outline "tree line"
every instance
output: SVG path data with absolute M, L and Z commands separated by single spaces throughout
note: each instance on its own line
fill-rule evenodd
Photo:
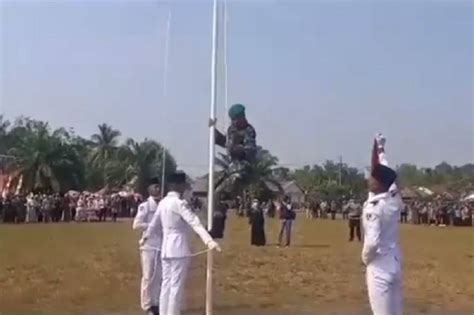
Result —
M 335 197 L 343 195 L 348 196 L 357 196 L 366 193 L 366 185 L 365 174 L 357 169 L 346 164 L 328 160 L 321 165 L 306 166 L 293 170 L 286 168 L 276 168 L 275 172 L 278 178 L 285 180 L 295 180 L 308 194 L 317 193 L 322 196 Z M 460 166 L 453 166 L 445 162 L 443 162 L 432 168 L 422 168 L 412 164 L 403 164 L 396 166 L 398 177 L 397 183 L 402 187 L 408 187 L 421 186 L 431 188 L 437 188 L 437 190 L 458 193 L 465 193 L 474 190 L 474 164 L 470 163 Z
M 23 189 L 27 191 L 42 190 L 65 192 L 71 189 L 96 191 L 105 188 L 119 188 L 127 186 L 142 193 L 146 193 L 146 187 L 152 177 L 161 178 L 162 168 L 163 146 L 155 140 L 147 139 L 139 141 L 129 138 L 124 141 L 120 131 L 105 123 L 99 125 L 96 133 L 87 138 L 77 135 L 73 129 L 60 128 L 54 129 L 46 122 L 25 117 L 21 117 L 11 122 L 0 116 L 0 166 L 4 172 L 15 175 L 17 181 L 21 179 Z M 294 169 L 279 166 L 279 159 L 266 149 L 259 147 L 257 156 L 244 183 L 244 188 L 254 196 L 263 198 L 269 195 L 269 184 L 281 188 L 280 183 L 293 180 L 309 195 L 313 194 L 330 198 L 340 196 L 357 196 L 366 192 L 366 186 L 364 172 L 347 164 L 329 160 L 321 164 L 308 165 Z M 403 164 L 397 167 L 399 177 L 398 183 L 403 186 L 422 186 L 431 187 L 437 185 L 453 191 L 466 191 L 474 188 L 474 163 L 456 167 L 444 162 L 433 168 L 421 168 L 411 164 Z M 217 158 L 217 166 L 221 172 L 229 168 L 231 161 L 227 155 L 220 153 Z M 166 175 L 176 170 L 176 161 L 171 153 L 166 151 Z
M 46 191 L 65 192 L 71 189 L 96 191 L 105 188 L 115 188 L 129 185 L 140 192 L 144 193 L 149 180 L 154 177 L 161 178 L 162 166 L 163 146 L 155 140 L 146 139 L 139 141 L 129 138 L 121 143 L 120 139 L 122 135 L 120 131 L 105 123 L 99 125 L 97 132 L 89 138 L 84 138 L 76 134 L 73 129 L 58 128 L 54 129 L 46 122 L 25 117 L 20 117 L 12 123 L 0 116 L 0 153 L 2 157 L 0 164 L 4 172 L 14 176 L 16 180 L 16 186 L 20 180 L 22 188 L 26 191 Z M 166 152 L 166 174 L 176 170 L 176 161 L 170 152 Z

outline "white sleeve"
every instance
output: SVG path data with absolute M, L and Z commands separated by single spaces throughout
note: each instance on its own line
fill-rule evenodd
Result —
M 381 226 L 381 220 L 380 216 L 374 208 L 369 206 L 367 210 L 364 213 L 363 221 L 364 235 L 364 243 L 362 253 L 362 260 L 366 266 L 368 264 L 373 260 L 380 242 Z
M 379 160 L 380 164 L 385 166 L 390 167 L 388 163 L 388 161 L 385 153 L 384 151 L 379 153 Z M 397 191 L 397 187 L 395 183 L 391 185 L 389 189 L 390 192 Z
M 379 162 L 380 164 L 388 167 L 389 166 L 388 163 L 385 152 L 383 150 L 381 153 L 380 151 L 378 155 L 379 159 Z
M 144 238 L 149 238 L 151 234 L 152 236 L 153 231 L 159 229 L 157 228 L 161 228 L 160 207 L 159 205 L 158 207 L 154 214 L 153 215 L 151 222 L 148 225 L 143 235 Z
M 148 207 L 147 207 L 143 204 L 139 206 L 138 210 L 133 222 L 133 229 L 136 230 L 140 229 L 141 230 L 146 230 L 148 226 L 148 222 L 145 221 L 147 216 L 148 211 Z
M 179 208 L 179 214 L 182 218 L 199 236 L 203 242 L 206 246 L 209 242 L 213 240 L 210 235 L 201 223 L 198 217 L 191 209 L 186 201 L 181 201 Z

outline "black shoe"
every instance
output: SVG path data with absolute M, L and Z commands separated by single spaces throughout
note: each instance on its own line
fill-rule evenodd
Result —
M 159 307 L 157 306 L 153 306 L 151 307 L 150 308 L 146 313 L 146 315 L 159 315 Z

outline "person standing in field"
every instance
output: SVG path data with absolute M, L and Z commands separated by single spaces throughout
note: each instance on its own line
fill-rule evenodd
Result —
M 80 222 L 85 221 L 86 219 L 86 201 L 84 195 L 81 195 L 78 200 L 77 203 L 75 214 L 75 221 Z
M 159 305 L 161 285 L 161 257 L 160 257 L 162 242 L 162 231 L 160 226 L 158 226 L 149 237 L 149 241 L 140 246 L 140 256 L 142 273 L 140 295 L 141 308 L 148 315 L 159 315 Z M 138 206 L 138 210 L 133 222 L 133 229 L 142 231 L 144 234 L 158 208 L 158 204 L 160 200 L 160 187 L 157 179 L 153 179 L 148 189 L 149 194 L 149 198 Z
M 373 169 L 369 182 L 369 189 L 374 195 L 368 199 L 363 215 L 363 221 L 365 235 L 362 256 L 362 260 L 366 267 L 367 284 L 370 304 L 374 315 L 401 315 L 401 278 L 400 255 L 398 240 L 398 224 L 400 212 L 400 203 L 398 198 L 389 191 L 390 186 L 393 184 L 396 178 L 396 172 L 386 166 L 380 164 Z
M 103 196 L 99 196 L 98 199 L 98 204 L 97 206 L 99 210 L 99 216 L 98 214 L 99 221 L 106 221 L 106 217 L 107 211 L 104 198 Z
M 462 225 L 465 226 L 471 226 L 472 222 L 471 221 L 471 213 L 470 208 L 468 204 L 469 203 L 465 203 L 463 207 L 462 208 L 461 214 L 462 216 Z
M 354 238 L 354 231 L 360 243 L 361 240 L 360 218 L 361 217 L 362 211 L 360 204 L 357 204 L 352 200 L 351 199 L 347 207 L 349 222 L 349 241 L 352 242 Z
M 408 221 L 408 206 L 406 203 L 402 209 L 400 218 L 400 222 L 403 223 L 407 223 Z
M 327 214 L 328 208 L 329 206 L 327 201 L 325 200 L 323 200 L 320 205 L 321 216 L 319 216 L 323 219 L 327 219 Z
M 182 196 L 187 189 L 186 175 L 180 171 L 170 175 L 167 180 L 169 192 L 163 200 L 159 203 L 158 208 L 140 242 L 141 247 L 147 245 L 151 237 L 158 230 L 163 230 L 163 240 L 161 253 L 162 273 L 162 284 L 160 298 L 160 315 L 181 315 L 183 292 L 191 254 L 188 241 L 188 226 L 190 226 L 208 248 L 210 250 L 215 250 L 220 251 L 219 245 L 215 242 L 201 223 L 199 219 Z
M 335 200 L 334 199 L 331 203 L 330 211 L 331 213 L 331 220 L 335 220 L 337 211 L 337 204 Z
M 114 222 L 118 221 L 117 220 L 119 209 L 122 205 L 121 198 L 117 196 L 112 201 L 111 211 L 112 221 Z
M 222 193 L 217 199 L 219 200 L 214 210 L 213 215 L 213 221 L 212 228 L 209 232 L 211 236 L 215 239 L 220 239 L 224 238 L 225 224 L 227 217 L 228 206 L 224 199 L 224 195 Z M 192 209 L 197 209 L 191 205 Z
M 43 222 L 44 223 L 49 223 L 51 219 L 52 203 L 52 201 L 49 196 L 45 195 L 43 195 L 42 204 Z
M 278 239 L 278 246 L 290 247 L 291 242 L 291 234 L 293 221 L 295 220 L 296 214 L 292 207 L 291 201 L 289 196 L 286 196 L 282 202 L 280 202 L 280 214 L 281 226 Z M 283 245 L 283 238 L 285 235 L 285 242 Z
M 259 203 L 258 199 L 254 199 L 250 210 L 249 219 L 249 223 L 251 227 L 251 245 L 258 246 L 265 246 L 266 244 L 265 229 L 264 231 L 265 220 L 263 210 Z
M 343 220 L 348 220 L 349 218 L 350 207 L 348 206 L 352 203 L 350 202 L 354 203 L 353 202 L 352 198 L 345 206 L 343 203 L 342 210 L 342 216 Z
M 26 223 L 30 223 L 37 222 L 36 209 L 35 201 L 33 193 L 30 193 L 27 197 L 27 202 L 26 204 L 27 208 Z
M 379 133 L 374 142 L 374 148 L 372 152 L 372 166 L 368 182 L 369 197 L 364 206 L 362 217 L 364 230 L 364 242 L 361 257 L 362 261 L 366 267 L 366 280 L 370 305 L 373 315 L 402 315 L 401 288 L 401 270 L 398 227 L 401 209 L 403 205 L 395 184 L 397 173 L 387 165 L 384 149 L 385 138 Z

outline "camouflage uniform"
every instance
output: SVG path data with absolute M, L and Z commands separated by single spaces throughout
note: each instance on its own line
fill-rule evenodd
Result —
M 232 125 L 228 128 L 226 140 L 226 148 L 228 153 L 232 160 L 232 162 L 229 168 L 229 173 L 233 175 L 234 179 L 242 176 L 248 166 L 254 161 L 257 149 L 256 140 L 256 133 L 254 129 L 249 123 L 246 128 L 242 129 L 238 129 L 236 126 Z M 233 150 L 237 146 L 244 146 L 244 153 L 238 153 Z

